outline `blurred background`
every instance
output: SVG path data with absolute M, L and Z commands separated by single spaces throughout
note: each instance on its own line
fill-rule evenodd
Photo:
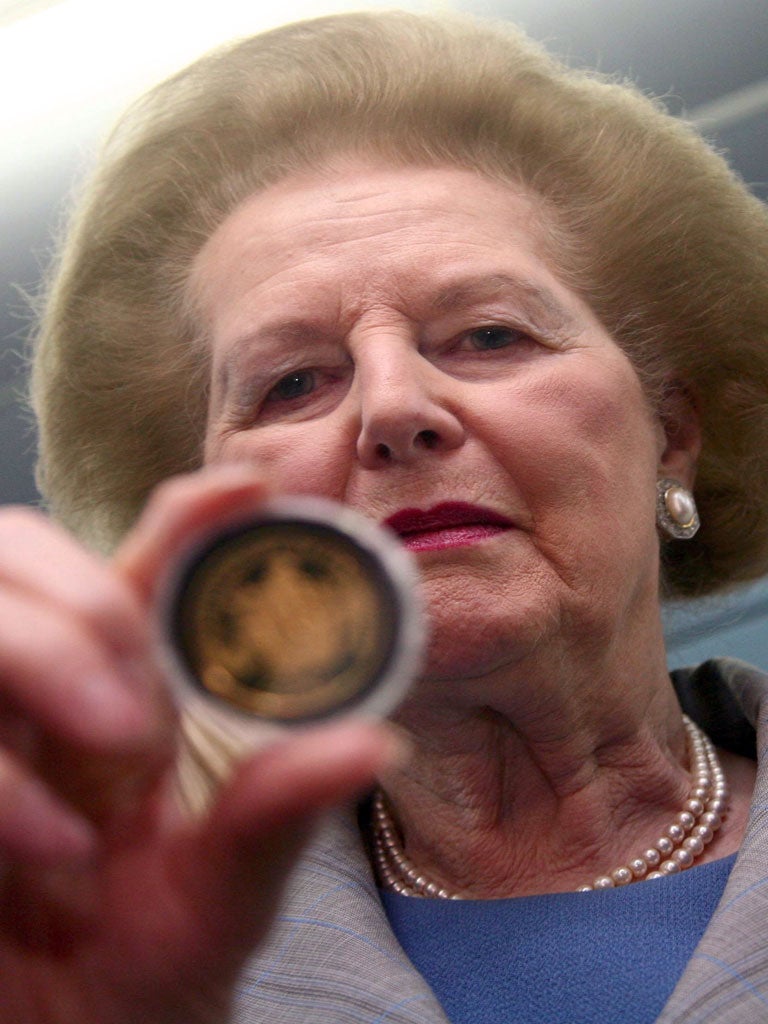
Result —
M 220 0 L 205 6 L 177 0 L 0 0 L 0 445 L 0 502 L 38 503 L 32 472 L 35 446 L 33 425 L 24 407 L 26 342 L 31 324 L 29 297 L 36 294 L 71 192 L 116 114 L 144 89 L 218 43 L 301 18 L 383 5 L 354 2 L 282 0 L 278 15 L 266 13 L 265 0 Z M 756 195 L 768 201 L 768 3 L 764 0 L 538 0 L 458 0 L 454 2 L 401 2 L 389 5 L 419 11 L 455 10 L 514 21 L 571 63 L 630 78 L 645 90 L 663 98 L 671 113 L 693 121 L 723 151 Z M 668 609 L 667 630 L 672 666 L 728 654 L 768 668 L 768 580 L 731 595 Z

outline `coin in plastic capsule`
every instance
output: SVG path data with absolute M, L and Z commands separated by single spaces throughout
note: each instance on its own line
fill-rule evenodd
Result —
M 293 498 L 268 502 L 253 518 L 226 523 L 194 541 L 170 575 L 162 597 L 161 618 L 174 678 L 180 686 L 183 704 L 211 717 L 247 739 L 249 730 L 266 722 L 281 726 L 300 725 L 352 712 L 372 717 L 383 717 L 401 701 L 420 665 L 424 643 L 424 628 L 417 595 L 418 575 L 411 556 L 390 533 L 351 509 L 322 499 Z

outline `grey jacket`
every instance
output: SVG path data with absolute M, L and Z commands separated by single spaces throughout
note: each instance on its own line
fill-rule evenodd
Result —
M 446 1024 L 449 1020 L 393 936 L 379 898 L 353 813 L 335 818 L 297 869 L 285 905 L 270 940 L 244 972 L 235 1020 L 239 1024 Z M 747 832 L 719 906 L 657 1023 L 716 1024 L 751 1024 L 768 1020 L 768 675 L 738 661 L 722 660 L 672 674 L 684 710 L 705 729 L 716 744 L 753 757 L 757 751 L 758 775 Z

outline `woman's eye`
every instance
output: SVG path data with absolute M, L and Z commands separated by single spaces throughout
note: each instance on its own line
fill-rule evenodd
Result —
M 474 348 L 478 350 L 497 350 L 518 343 L 528 337 L 521 331 L 510 328 L 498 326 L 492 327 L 480 328 L 470 332 L 468 336 Z
M 312 392 L 316 387 L 315 374 L 310 370 L 301 370 L 289 374 L 282 378 L 269 392 L 267 396 L 267 401 L 286 401 L 302 397 Z

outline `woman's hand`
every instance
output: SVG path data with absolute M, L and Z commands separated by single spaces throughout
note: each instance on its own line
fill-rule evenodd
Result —
M 110 565 L 83 551 L 69 536 L 33 511 L 8 509 L 0 518 L 0 1024 L 160 1024 L 226 1021 L 232 987 L 242 962 L 268 930 L 286 878 L 320 812 L 368 787 L 394 754 L 390 734 L 366 723 L 329 726 L 280 739 L 244 763 L 221 791 L 206 819 L 191 820 L 181 813 L 172 795 L 177 717 L 155 655 L 150 619 L 156 579 L 190 530 L 227 514 L 257 507 L 265 494 L 244 469 L 226 468 L 178 479 L 162 487 Z

